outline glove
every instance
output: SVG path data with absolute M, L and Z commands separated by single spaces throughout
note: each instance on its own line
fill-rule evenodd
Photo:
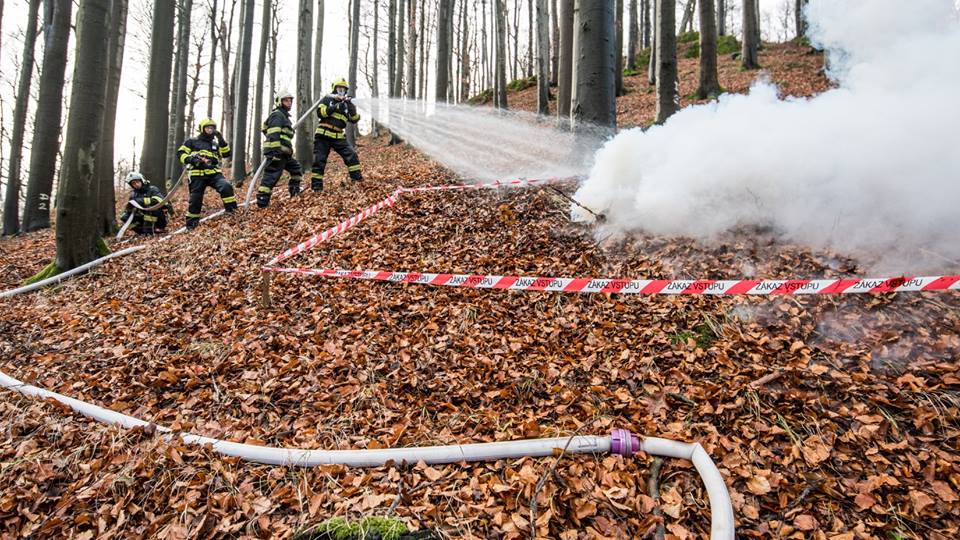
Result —
M 166 209 L 168 213 L 171 218 L 175 216 L 175 210 L 173 206 L 171 205 L 167 205 Z
M 185 160 L 185 162 L 195 168 L 199 167 L 202 163 L 200 156 L 196 155 L 189 155 Z
M 215 131 L 215 135 L 218 140 L 218 143 L 220 147 L 228 145 L 222 134 L 220 131 Z

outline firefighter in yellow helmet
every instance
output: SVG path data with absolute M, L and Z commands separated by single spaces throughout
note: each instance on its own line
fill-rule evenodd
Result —
M 263 146 L 264 158 L 268 160 L 261 185 L 258 190 L 256 200 L 258 208 L 264 208 L 268 206 L 274 189 L 284 170 L 288 171 L 290 175 L 288 189 L 291 196 L 295 196 L 300 193 L 300 186 L 303 173 L 301 164 L 293 156 L 293 148 L 292 141 L 294 134 L 293 124 L 290 119 L 290 112 L 294 97 L 290 92 L 282 91 L 275 97 L 275 108 L 263 124 L 261 130 L 266 139 Z
M 355 181 L 362 181 L 361 167 L 357 151 L 346 141 L 345 132 L 348 123 L 357 123 L 360 118 L 355 105 L 348 94 L 349 84 L 342 78 L 331 83 L 333 92 L 322 99 L 316 111 L 319 121 L 314 140 L 314 157 L 312 169 L 311 190 L 322 191 L 325 167 L 331 149 L 339 154 L 348 168 L 349 176 Z
M 194 229 L 200 222 L 204 191 L 209 186 L 217 191 L 222 199 L 226 213 L 233 213 L 238 207 L 233 186 L 224 178 L 220 165 L 221 161 L 231 158 L 231 149 L 217 128 L 216 122 L 207 118 L 200 121 L 198 127 L 199 133 L 197 137 L 188 139 L 179 147 L 178 152 L 180 162 L 191 166 L 189 188 L 190 194 L 186 222 L 187 229 Z

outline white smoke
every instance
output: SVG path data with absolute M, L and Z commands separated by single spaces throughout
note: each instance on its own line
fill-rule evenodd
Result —
M 771 226 L 788 241 L 841 250 L 880 270 L 894 270 L 906 273 L 944 269 L 960 270 L 960 110 L 960 24 L 953 0 L 811 0 L 806 12 L 812 42 L 829 50 L 830 70 L 839 87 L 809 99 L 778 99 L 775 86 L 759 81 L 747 95 L 724 95 L 715 103 L 685 108 L 662 126 L 624 131 L 598 151 L 590 176 L 576 194 L 579 201 L 605 213 L 612 229 L 712 239 L 721 233 L 739 225 Z

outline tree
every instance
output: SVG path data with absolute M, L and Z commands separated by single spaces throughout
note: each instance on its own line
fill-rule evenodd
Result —
M 399 0 L 398 8 L 397 27 L 396 61 L 395 72 L 393 79 L 394 86 L 391 93 L 394 97 L 401 98 L 403 87 L 404 65 L 406 55 L 405 52 L 405 29 L 404 31 L 406 4 L 405 0 Z
M 72 16 L 72 2 L 47 1 L 45 5 L 45 19 L 44 32 L 44 50 L 38 95 L 38 105 L 35 117 L 26 199 L 23 218 L 23 231 L 28 232 L 50 227 L 50 213 L 53 181 L 56 173 L 56 160 L 51 158 L 58 154 L 60 141 L 63 91 L 67 61 L 67 52 Z
M 582 132 L 587 131 L 612 136 L 616 130 L 616 97 L 615 93 L 617 56 L 619 55 L 615 48 L 616 38 L 615 2 L 596 2 L 589 0 L 576 0 L 575 5 L 578 15 L 576 23 L 576 45 L 575 84 L 572 104 L 573 124 L 575 131 Z
M 245 0 L 243 11 L 243 22 L 241 28 L 241 39 L 240 50 L 238 51 L 239 71 L 237 83 L 236 112 L 232 147 L 232 178 L 235 185 L 242 185 L 247 175 L 246 163 L 249 95 L 252 43 L 254 15 L 254 0 Z
M 629 14 L 628 26 L 629 25 L 627 56 L 627 68 L 631 71 L 636 71 L 637 67 L 636 59 L 638 52 L 640 39 L 639 35 L 638 8 L 638 0 L 629 0 L 628 10 Z
M 675 25 L 676 9 L 675 0 L 657 0 L 656 25 L 655 36 L 656 46 L 656 92 L 657 96 L 656 123 L 661 124 L 679 110 L 678 77 Z
M 189 54 L 190 38 L 190 14 L 192 10 L 192 0 L 180 0 L 178 10 L 177 41 L 175 63 L 175 73 L 174 86 L 170 114 L 166 164 L 165 172 L 168 183 L 172 183 L 179 175 L 181 171 L 181 165 L 177 156 L 177 149 L 184 136 L 184 111 L 186 102 L 187 69 Z
M 396 34 L 397 0 L 389 0 L 388 9 L 388 56 L 387 60 L 388 92 L 388 97 L 396 97 L 394 93 L 394 82 L 396 71 Z
M 641 0 L 642 22 L 642 48 L 648 48 L 652 46 L 651 3 L 656 1 L 654 0 Z
M 323 38 L 325 15 L 325 9 L 324 0 L 317 0 L 316 9 L 317 11 L 316 15 L 314 56 L 313 79 L 313 92 L 317 95 L 313 96 L 313 101 L 319 99 L 323 93 L 322 62 Z M 314 120 L 316 115 L 311 115 L 310 120 L 311 129 L 315 129 Z M 304 165 L 304 167 L 309 169 L 309 163 Z
M 494 4 L 496 33 L 496 79 L 495 104 L 498 109 L 508 109 L 506 85 L 507 45 L 506 11 L 504 3 L 505 0 L 493 0 Z
M 453 0 L 439 0 L 437 27 L 437 60 L 435 98 L 437 102 L 448 102 L 448 89 L 450 82 L 450 74 L 449 70 L 452 47 L 450 29 L 450 22 L 453 16 Z M 493 0 L 499 2 L 503 0 Z
M 623 80 L 623 44 L 624 40 L 623 23 L 623 0 L 616 0 L 615 11 L 615 34 L 616 38 L 615 45 L 615 96 L 621 96 L 625 94 Z
M 806 35 L 806 23 L 803 11 L 809 0 L 795 0 L 795 19 L 796 35 L 797 39 L 803 39 Z
M 259 47 L 254 102 L 254 128 L 264 121 L 264 95 L 264 79 L 266 68 L 268 43 L 270 38 L 271 20 L 271 1 L 264 1 L 262 6 L 261 23 L 261 30 Z M 251 159 L 251 167 L 255 170 L 259 168 L 262 160 L 262 137 L 255 135 L 253 139 L 253 147 Z M 275 97 L 271 95 L 268 99 L 268 104 Z
M 548 0 L 536 0 L 536 9 L 537 47 L 538 52 L 537 57 L 538 108 L 538 113 L 545 116 L 549 114 L 549 74 L 550 62 L 549 39 L 549 27 Z
M 2 235 L 18 234 L 20 230 L 19 201 L 20 195 L 20 172 L 22 155 L 23 137 L 25 132 L 27 111 L 30 100 L 30 89 L 34 64 L 34 51 L 37 29 L 40 0 L 30 0 L 29 5 L 24 38 L 24 48 L 21 66 L 12 128 L 11 147 L 11 152 L 8 163 L 9 167 L 8 178 L 4 203 L 4 211 Z M 52 156 L 46 156 L 48 160 Z
M 349 88 L 349 94 L 352 98 L 356 96 L 358 61 L 360 16 L 360 0 L 352 0 L 352 7 L 350 45 L 350 58 L 348 78 Z M 348 124 L 347 135 L 348 142 L 356 149 L 358 132 L 357 124 Z
M 650 0 L 651 8 L 651 14 L 648 21 L 651 53 L 649 57 L 648 72 L 648 83 L 652 86 L 656 84 L 657 78 L 657 71 L 658 65 L 657 52 L 658 46 L 656 37 L 658 25 L 659 0 Z
M 700 0 L 699 6 L 700 26 L 700 80 L 697 95 L 698 99 L 703 99 L 717 95 L 722 91 L 718 80 L 717 61 L 717 40 L 716 19 L 714 9 L 714 0 Z
M 560 51 L 557 106 L 558 124 L 561 128 L 569 127 L 572 97 L 574 29 L 574 0 L 559 0 Z
M 236 68 L 231 70 L 230 65 L 233 27 L 234 23 L 234 14 L 237 0 L 231 0 L 229 14 L 229 18 L 226 18 L 226 2 L 224 6 L 224 13 L 221 14 L 219 36 L 223 79 L 222 88 L 222 111 L 223 121 L 221 127 L 228 130 L 232 130 L 234 125 L 234 100 Z
M 417 84 L 416 71 L 416 60 L 417 36 L 416 15 L 417 13 L 415 0 L 409 0 L 408 5 L 409 12 L 408 15 L 408 39 L 406 67 L 406 95 L 408 99 L 416 99 L 416 88 Z M 422 10 L 419 16 L 424 17 Z
M 100 235 L 108 235 L 114 233 L 116 226 L 116 201 L 114 187 L 114 159 L 115 127 L 124 53 L 127 22 L 128 0 L 113 0 L 110 15 L 111 24 L 109 35 L 107 69 L 107 82 L 104 106 L 104 117 L 100 143 L 100 151 L 97 155 L 96 163 L 99 179 L 98 209 L 96 217 L 96 232 Z
M 741 59 L 742 67 L 749 70 L 759 68 L 758 55 L 757 17 L 755 0 L 743 0 L 742 18 L 743 33 Z
M 102 245 L 95 222 L 96 204 L 99 187 L 98 172 L 95 165 L 101 142 L 108 77 L 109 39 L 104 39 L 103 32 L 109 27 L 111 0 L 81 0 L 77 19 L 76 61 L 72 81 L 72 87 L 63 160 L 62 179 L 58 194 L 56 229 L 56 271 L 66 271 L 91 261 L 99 255 L 98 243 Z
M 686 33 L 693 30 L 693 17 L 696 5 L 696 0 L 688 0 L 688 1 L 684 8 L 683 15 L 680 25 L 680 33 Z
M 469 99 L 471 70 L 470 63 L 470 50 L 467 11 L 467 1 L 462 2 L 460 29 L 461 27 L 460 58 L 460 92 L 461 100 Z
M 164 178 L 167 139 L 169 126 L 168 113 L 173 49 L 174 13 L 175 6 L 174 2 L 155 2 L 153 6 L 153 27 L 151 36 L 150 61 L 146 98 L 145 129 L 141 159 L 140 172 L 149 180 L 156 182 L 162 191 L 166 192 L 166 184 L 160 180 Z
M 727 11 L 726 4 L 726 0 L 717 0 L 716 4 L 717 14 L 717 20 L 718 36 L 724 36 L 727 34 L 726 17 Z
M 559 63 L 560 37 L 558 9 L 557 0 L 551 0 L 550 12 L 551 16 L 551 27 L 552 39 L 550 47 L 551 53 L 550 85 L 555 86 L 558 84 L 559 76 Z
M 527 66 L 526 77 L 529 78 L 533 77 L 534 67 L 534 36 L 537 32 L 534 19 L 534 4 L 536 0 L 527 0 L 528 12 L 528 35 Z
M 217 0 L 214 0 L 210 6 L 210 10 L 211 40 L 211 57 L 209 65 L 208 92 L 206 114 L 208 118 L 213 116 L 213 102 L 215 91 L 215 71 L 217 48 L 217 23 L 216 19 L 217 9 Z
M 312 59 L 311 55 L 313 18 L 312 13 L 312 0 L 299 0 L 297 43 L 297 60 L 296 89 L 297 111 L 305 111 L 312 105 L 313 101 L 311 88 L 312 84 L 311 73 Z M 309 122 L 303 122 L 296 129 L 295 140 L 296 159 L 302 163 L 312 163 L 313 139 Z M 316 89 L 319 94 L 323 89 Z

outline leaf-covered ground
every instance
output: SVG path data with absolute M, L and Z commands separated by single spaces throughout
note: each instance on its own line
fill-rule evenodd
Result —
M 273 255 L 384 197 L 396 187 L 452 181 L 451 175 L 412 149 L 368 140 L 361 149 L 368 181 L 290 200 L 280 193 L 271 208 L 212 221 L 195 232 L 102 266 L 90 275 L 0 304 L 0 370 L 31 383 L 174 428 L 236 441 L 310 448 L 368 448 L 474 442 L 573 434 L 606 434 L 612 427 L 703 444 L 720 468 L 733 497 L 739 534 L 744 537 L 821 538 L 956 538 L 960 524 L 960 361 L 960 297 L 954 293 L 808 298 L 639 297 L 484 291 L 287 276 L 274 277 L 272 309 L 258 306 L 259 267 Z M 709 509 L 699 477 L 687 462 L 666 459 L 657 503 L 646 493 L 652 458 L 570 456 L 464 465 L 294 469 L 251 465 L 194 447 L 168 445 L 150 433 L 105 428 L 54 404 L 0 392 L 0 534 L 4 537 L 284 537 L 329 517 L 391 514 L 415 528 L 436 528 L 455 538 L 561 538 L 650 538 L 661 510 L 668 534 L 680 539 L 709 535 Z M 684 238 L 595 238 L 591 228 L 567 221 L 567 205 L 547 188 L 407 194 L 397 204 L 330 242 L 289 261 L 292 265 L 382 269 L 610 277 L 813 277 L 857 274 L 856 261 L 779 243 L 758 231 L 743 231 L 709 247 Z M 43 265 L 53 237 L 50 233 L 0 241 L 5 286 Z M 536 524 L 529 523 L 534 496 L 538 509 Z M 346 177 L 339 163 L 327 177 Z

